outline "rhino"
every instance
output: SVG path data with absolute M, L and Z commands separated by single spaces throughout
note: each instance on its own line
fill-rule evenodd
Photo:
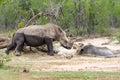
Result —
M 48 52 L 47 54 L 51 56 L 55 55 L 54 54 L 53 49 L 53 41 L 57 41 L 60 42 L 61 46 L 62 46 L 67 49 L 71 49 L 73 43 L 67 38 L 65 31 L 64 31 L 57 25 L 52 23 L 48 23 L 44 25 L 30 25 L 30 26 L 18 29 L 14 34 L 10 43 L 7 47 L 6 52 L 5 50 L 6 54 L 9 54 L 9 51 L 13 49 L 15 49 L 16 52 L 20 53 L 19 55 L 21 54 L 21 50 L 23 49 L 24 44 L 25 44 L 31 47 L 36 47 L 46 44 L 47 46 Z
M 101 57 L 99 56 L 107 58 L 116 57 L 120 57 L 119 51 L 118 53 L 115 53 L 106 47 L 97 47 L 91 44 L 85 45 L 85 47 L 83 43 L 82 46 L 80 45 L 77 50 L 76 53 L 76 54 L 90 56 L 95 56 L 99 57 L 97 56 Z

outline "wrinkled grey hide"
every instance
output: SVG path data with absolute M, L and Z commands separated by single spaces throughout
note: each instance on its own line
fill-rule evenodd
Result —
M 77 54 L 84 55 L 89 55 L 90 57 L 90 55 L 94 56 L 98 56 L 109 57 L 120 57 L 120 54 L 114 54 L 112 51 L 105 47 L 96 47 L 93 45 L 87 45 L 81 48 L 82 49 L 78 48 L 81 49 L 77 51 L 80 52 Z
M 53 50 L 53 46 L 52 42 L 55 40 L 60 42 L 60 43 L 64 48 L 71 49 L 72 45 L 72 44 L 68 39 L 66 36 L 66 33 L 58 26 L 54 24 L 49 23 L 45 25 L 33 25 L 19 29 L 16 32 L 13 37 L 11 42 L 8 46 L 6 52 L 8 55 L 10 50 L 15 48 L 15 51 L 20 53 L 25 43 L 26 44 L 29 46 L 34 47 L 40 46 L 46 44 L 47 46 L 48 51 L 48 55 L 52 55 L 50 56 L 54 55 Z

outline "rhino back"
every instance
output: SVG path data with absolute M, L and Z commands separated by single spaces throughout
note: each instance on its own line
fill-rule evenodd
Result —
M 113 55 L 112 51 L 111 51 L 107 49 L 97 49 L 96 51 L 96 55 L 101 56 L 108 56 Z
M 23 33 L 25 38 L 25 43 L 31 46 L 37 46 L 41 45 L 45 43 L 44 40 L 46 38 L 50 38 L 55 39 L 56 35 L 56 31 L 55 31 L 58 27 L 59 29 L 59 27 L 53 24 L 47 23 L 49 24 L 43 25 L 33 25 L 26 27 L 22 28 L 16 31 L 18 32 L 15 33 L 21 33 L 19 34 Z

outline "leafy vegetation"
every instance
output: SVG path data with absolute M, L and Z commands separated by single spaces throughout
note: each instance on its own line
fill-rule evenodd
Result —
M 117 31 L 119 32 L 117 32 L 113 35 L 115 38 L 116 39 L 120 42 L 120 30 Z M 114 38 L 113 37 L 113 39 L 114 39 Z
M 70 33 L 77 35 L 92 34 L 97 33 L 105 35 L 109 35 L 110 34 L 109 29 L 111 29 L 111 27 L 115 28 L 119 28 L 120 26 L 120 4 L 119 6 L 120 2 L 119 0 L 0 0 L 0 29 L 17 29 L 25 26 L 30 19 L 39 13 L 43 13 L 43 14 L 47 13 L 49 15 L 42 15 L 35 18 L 31 21 L 29 25 L 32 24 L 43 24 L 51 22 L 59 25 L 64 29 L 69 29 Z
M 11 57 L 6 55 L 5 56 L 4 50 L 0 50 L 0 68 L 3 68 L 5 63 L 11 60 Z

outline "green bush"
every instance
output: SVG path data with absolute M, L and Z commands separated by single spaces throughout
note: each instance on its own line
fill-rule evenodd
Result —
M 18 23 L 18 28 L 23 28 L 25 24 L 25 21 L 22 21 Z
M 69 30 L 71 31 L 67 34 L 71 34 L 71 33 L 75 35 L 84 35 L 88 32 L 84 29 L 77 29 L 73 28 Z
M 117 33 L 113 35 L 115 38 L 116 39 L 120 42 L 120 31 L 117 32 Z
M 94 28 L 94 32 L 100 34 L 104 36 L 109 36 L 113 33 L 111 33 L 111 29 L 106 27 L 100 26 L 95 26 Z
M 2 68 L 6 62 L 11 61 L 11 57 L 6 55 L 4 52 L 4 50 L 0 50 L 0 68 Z
M 2 68 L 4 64 L 3 61 L 0 60 L 0 68 Z

